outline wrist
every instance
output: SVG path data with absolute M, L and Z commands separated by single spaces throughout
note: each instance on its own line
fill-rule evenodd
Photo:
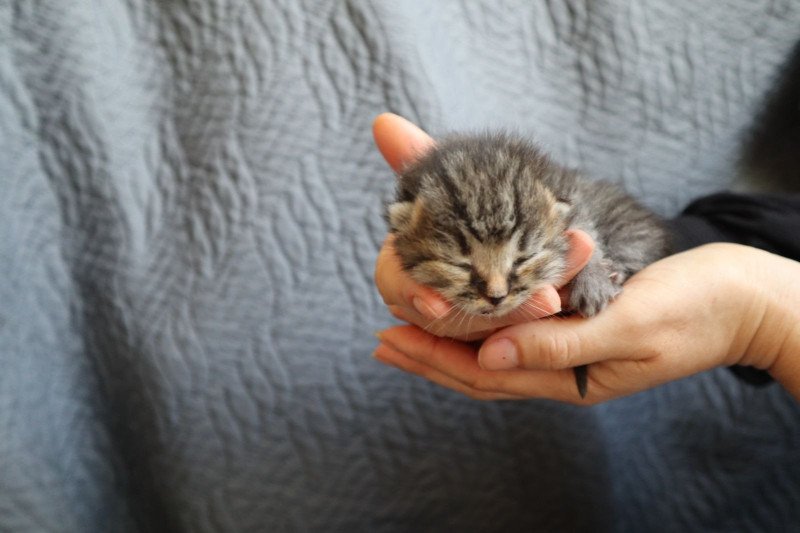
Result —
M 768 370 L 770 374 L 777 381 L 791 394 L 800 402 L 800 327 L 795 326 L 792 332 L 787 337 L 783 348 L 773 364 Z
M 752 260 L 743 271 L 747 277 L 746 283 L 753 297 L 752 314 L 750 319 L 755 326 L 754 332 L 742 354 L 740 364 L 751 365 L 765 370 L 795 397 L 800 401 L 800 308 L 797 304 L 800 300 L 800 263 L 774 254 L 750 248 Z

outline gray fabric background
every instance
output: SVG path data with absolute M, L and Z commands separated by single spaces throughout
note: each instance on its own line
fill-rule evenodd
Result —
M 15 531 L 778 531 L 800 528 L 800 408 L 781 388 L 749 389 L 724 371 L 711 372 L 587 410 L 543 401 L 480 404 L 373 362 L 374 331 L 392 323 L 372 284 L 373 262 L 385 232 L 380 207 L 392 190 L 392 177 L 370 140 L 370 120 L 385 109 L 401 113 L 433 132 L 502 126 L 533 134 L 562 161 L 579 166 L 595 176 L 619 181 L 662 214 L 673 214 L 694 197 L 744 183 L 734 171 L 741 140 L 776 70 L 800 33 L 800 3 L 793 0 L 663 1 L 314 1 L 0 0 L 0 530 Z

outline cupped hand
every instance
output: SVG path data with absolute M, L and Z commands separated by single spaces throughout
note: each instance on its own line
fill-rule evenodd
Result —
M 800 399 L 800 313 L 793 304 L 800 295 L 800 264 L 753 248 L 729 244 L 711 244 L 669 257 L 647 267 L 629 280 L 620 296 L 598 315 L 590 319 L 555 317 L 507 327 L 490 336 L 481 346 L 440 338 L 410 326 L 394 327 L 378 334 L 382 342 L 374 352 L 377 359 L 475 398 L 484 399 L 546 398 L 582 404 L 590 404 L 626 395 L 718 366 L 740 364 L 765 369 Z M 588 395 L 584 400 L 577 393 L 572 367 L 589 364 Z
M 595 244 L 585 232 L 573 229 L 567 234 L 571 244 L 567 262 L 569 266 L 560 284 L 555 287 L 547 287 L 531 297 L 528 302 L 506 316 L 495 318 L 472 316 L 466 319 L 453 311 L 453 306 L 432 289 L 416 283 L 403 271 L 398 257 L 394 249 L 392 236 L 387 237 L 377 259 L 375 282 L 392 315 L 438 336 L 469 340 L 485 338 L 500 327 L 522 323 L 554 314 L 561 310 L 562 295 L 558 291 L 582 269 L 591 257 Z M 389 165 L 397 172 L 423 154 L 435 144 L 434 140 L 414 124 L 394 114 L 384 113 L 376 118 L 373 125 L 373 134 L 378 148 Z

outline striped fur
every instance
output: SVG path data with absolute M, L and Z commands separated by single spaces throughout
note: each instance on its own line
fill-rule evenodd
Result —
M 499 316 L 516 309 L 539 288 L 559 281 L 566 267 L 568 243 L 564 233 L 567 228 L 582 228 L 597 241 L 592 261 L 573 281 L 570 306 L 587 317 L 595 314 L 620 292 L 623 281 L 646 265 L 668 253 L 668 236 L 657 218 L 612 184 L 588 180 L 557 164 L 527 140 L 504 134 L 485 134 L 444 138 L 436 147 L 401 173 L 395 201 L 387 207 L 387 217 L 402 265 L 416 281 L 433 287 L 466 313 Z

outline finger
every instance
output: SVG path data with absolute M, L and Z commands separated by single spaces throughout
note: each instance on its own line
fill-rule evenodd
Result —
M 525 397 L 501 393 L 477 391 L 468 387 L 462 383 L 433 368 L 418 362 L 386 344 L 380 344 L 375 350 L 373 355 L 378 361 L 424 378 L 439 385 L 478 400 L 517 400 L 526 399 Z
M 373 136 L 379 150 L 391 168 L 398 172 L 402 170 L 403 166 L 415 161 L 419 156 L 423 154 L 435 144 L 434 140 L 421 129 L 409 121 L 397 115 L 390 113 L 384 113 L 375 118 L 373 125 Z
M 494 321 L 495 328 L 524 323 L 553 315 L 562 310 L 562 300 L 555 288 L 551 286 L 547 286 L 536 293 L 509 314 Z
M 566 285 L 558 289 L 558 293 L 560 298 L 560 302 L 562 309 L 569 308 L 569 304 L 571 296 L 571 285 Z
M 515 368 L 542 370 L 562 370 L 609 359 L 643 359 L 657 355 L 649 346 L 646 335 L 642 335 L 636 319 L 630 315 L 619 311 L 618 302 L 612 302 L 604 312 L 590 319 L 575 316 L 566 318 L 554 318 L 508 327 L 496 333 L 485 342 L 480 350 L 479 361 L 482 368 L 489 370 L 505 370 Z
M 584 268 L 591 258 L 594 250 L 595 244 L 594 240 L 585 231 L 578 229 L 571 229 L 566 232 L 569 243 L 569 251 L 567 255 L 567 267 L 561 282 L 556 286 L 562 287 L 570 281 Z
M 399 258 L 395 252 L 393 245 L 394 235 L 389 235 L 380 251 L 376 262 L 375 283 L 386 305 L 393 305 L 415 310 L 422 318 L 423 322 L 437 319 L 449 313 L 452 306 L 440 295 L 430 288 L 414 282 L 402 268 Z
M 476 362 L 477 352 L 473 347 L 466 343 L 434 335 L 416 327 L 410 326 L 398 326 L 381 331 L 378 336 L 382 342 L 405 354 L 418 362 L 437 369 L 466 385 L 470 382 L 469 376 L 478 369 Z M 443 366 L 442 361 L 447 361 Z
M 605 388 L 590 385 L 591 395 L 583 400 L 577 393 L 573 374 L 571 370 L 550 371 L 509 370 L 502 372 L 488 371 L 479 367 L 477 363 L 475 349 L 466 344 L 437 337 L 413 326 L 402 326 L 380 331 L 379 338 L 393 349 L 447 377 L 458 382 L 469 390 L 484 393 L 496 393 L 529 398 L 547 398 L 578 403 L 592 403 L 606 398 Z

